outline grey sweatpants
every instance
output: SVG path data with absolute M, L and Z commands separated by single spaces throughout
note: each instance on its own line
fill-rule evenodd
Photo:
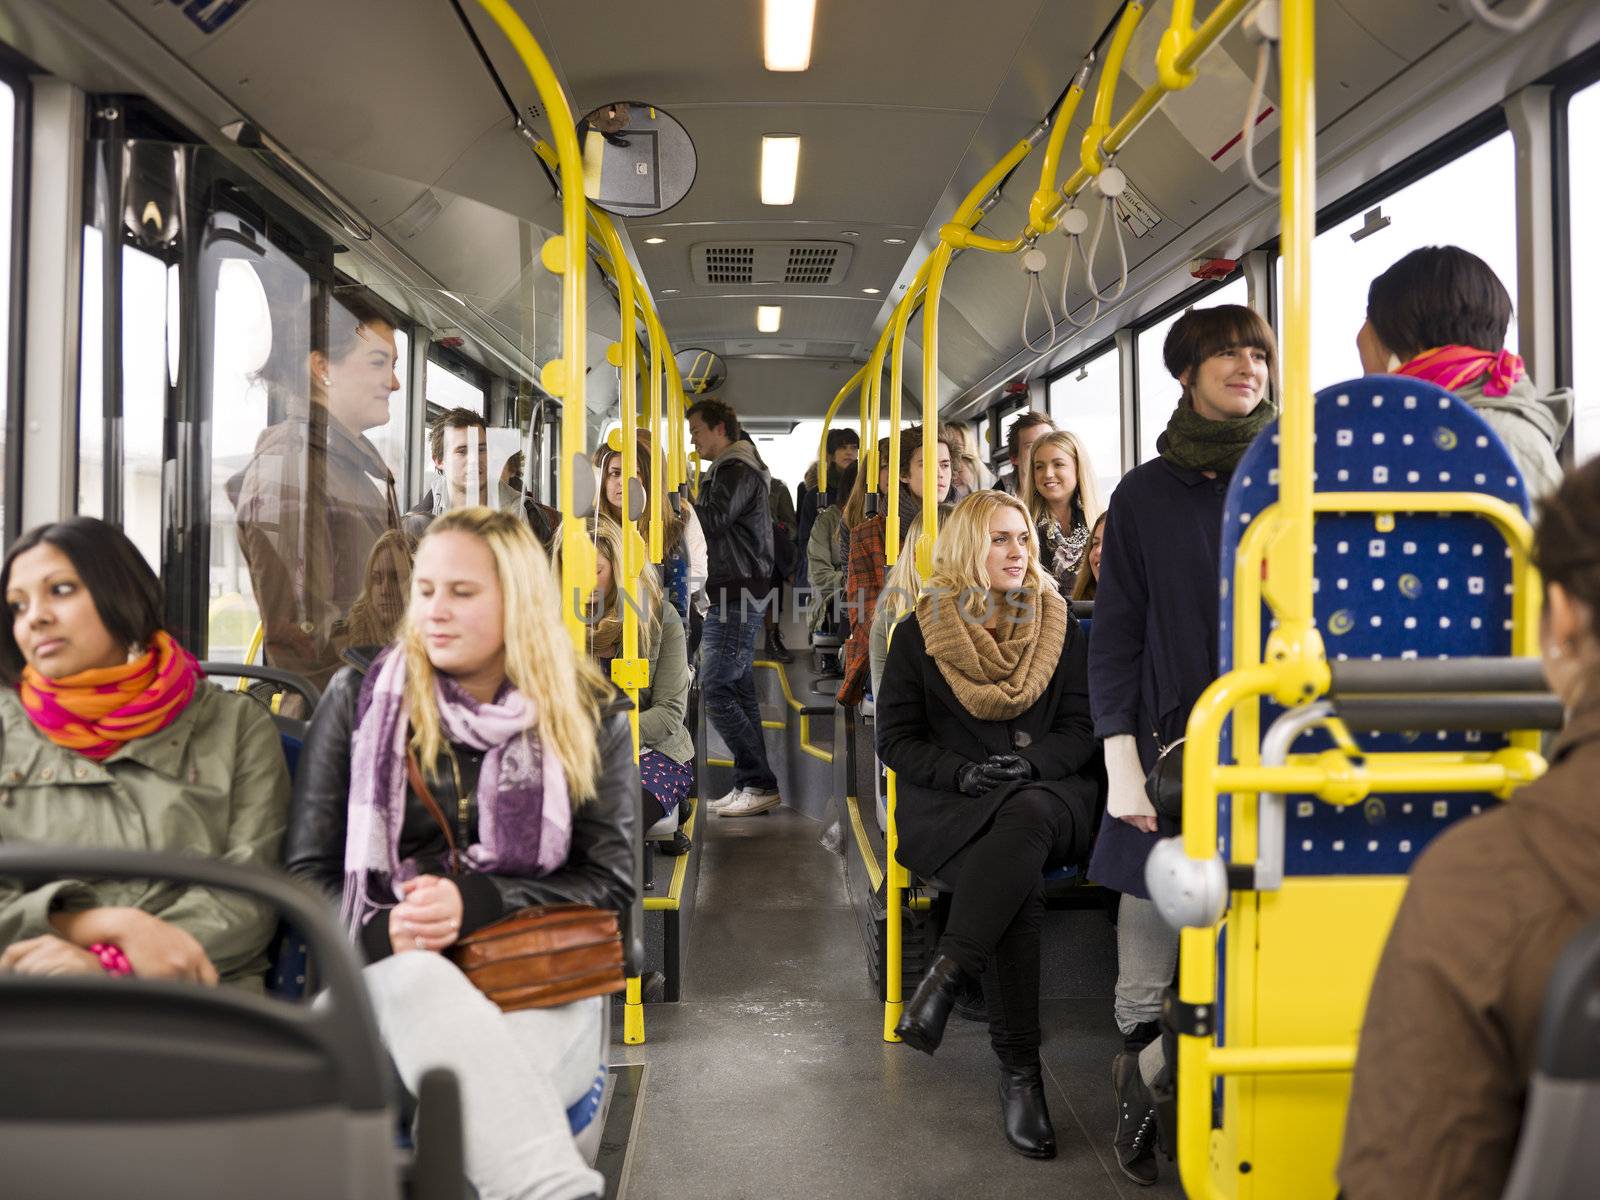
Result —
M 467 1175 L 482 1200 L 571 1200 L 604 1193 L 603 1176 L 588 1167 L 574 1145 L 565 1110 L 590 1088 L 599 1069 L 602 1046 L 600 1028 L 607 1015 L 603 998 L 594 998 L 555 1008 L 503 1013 L 450 962 L 437 953 L 412 950 L 371 964 L 363 971 L 382 1039 L 405 1085 L 415 1096 L 421 1076 L 438 1065 L 454 1070 L 461 1087 Z
M 1117 1025 L 1124 1034 L 1131 1033 L 1138 1025 L 1159 1020 L 1164 992 L 1172 985 L 1178 957 L 1179 933 L 1166 924 L 1152 901 L 1122 894 L 1119 904 L 1117 930 L 1118 973 L 1114 994 L 1114 1012 Z

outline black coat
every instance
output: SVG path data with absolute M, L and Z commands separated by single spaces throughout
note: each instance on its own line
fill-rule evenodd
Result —
M 917 616 L 902 618 L 892 636 L 875 713 L 879 758 L 897 773 L 898 861 L 924 877 L 933 876 L 983 830 L 1005 798 L 1028 783 L 1011 783 L 977 798 L 961 794 L 956 772 L 969 762 L 981 762 L 993 754 L 1016 754 L 1030 761 L 1041 784 L 1075 811 L 1076 860 L 1086 856 L 1099 814 L 1099 789 L 1089 769 L 1095 749 L 1088 704 L 1086 639 L 1076 621 L 1069 619 L 1065 644 L 1050 682 L 1034 705 L 1011 721 L 992 721 L 976 718 L 962 706 L 928 652 Z
M 741 588 L 762 595 L 769 587 L 774 565 L 774 539 L 768 475 L 754 465 L 754 450 L 741 450 L 742 443 L 735 443 L 712 463 L 693 506 L 707 540 L 708 560 L 706 590 L 715 604 L 718 592 L 730 592 L 734 600 Z
M 1183 737 L 1192 706 L 1218 674 L 1220 538 L 1228 475 L 1212 479 L 1157 457 L 1126 475 L 1112 496 L 1104 532 L 1089 662 L 1095 736 L 1134 735 L 1144 770 L 1152 768 L 1160 747 Z M 1108 815 L 1096 846 L 1089 876 L 1098 883 L 1145 898 L 1144 862 L 1157 839 L 1178 833 L 1177 826 L 1163 820 L 1157 833 L 1150 835 Z
M 633 903 L 639 889 L 634 848 L 640 784 L 633 756 L 626 701 L 607 708 L 598 736 L 601 771 L 596 796 L 575 809 L 569 854 L 564 864 L 542 878 L 471 873 L 454 877 L 463 900 L 462 936 L 526 906 L 572 902 L 621 911 Z M 343 888 L 352 738 L 363 673 L 349 666 L 335 675 L 318 705 L 299 761 L 285 847 L 285 864 L 290 873 L 338 899 Z M 399 858 L 436 859 L 438 873 L 446 873 L 446 841 L 436 822 L 408 785 L 399 849 Z M 457 814 L 454 775 L 444 755 L 429 774 L 430 788 L 447 816 Z M 387 911 L 380 911 L 363 930 L 362 945 L 370 961 L 390 954 Z M 456 745 L 464 791 L 473 796 L 482 754 Z M 470 800 L 467 824 L 469 843 L 477 826 L 477 802 Z

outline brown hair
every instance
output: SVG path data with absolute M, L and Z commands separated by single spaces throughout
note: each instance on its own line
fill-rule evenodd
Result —
M 847 529 L 852 529 L 863 520 L 869 473 L 865 457 L 858 459 L 857 470 L 849 496 L 845 502 L 841 516 L 841 523 Z M 888 437 L 879 438 L 877 450 L 877 461 L 881 472 L 887 465 L 890 441 Z
M 726 437 L 731 441 L 738 440 L 741 432 L 737 415 L 729 405 L 714 398 L 705 398 L 697 401 L 689 407 L 685 413 L 685 420 L 698 416 L 703 424 L 709 428 L 721 426 Z
M 1108 513 L 1103 510 L 1091 525 L 1089 541 L 1086 545 L 1079 573 L 1074 584 L 1070 599 L 1077 601 L 1093 601 L 1096 597 L 1098 580 L 1088 561 L 1096 536 L 1103 536 L 1102 530 Z
M 1051 417 L 1043 412 L 1034 410 L 1024 412 L 1010 427 L 1007 434 L 1007 450 L 1009 459 L 1016 460 L 1020 454 L 1020 441 L 1022 433 L 1031 428 L 1041 425 L 1049 426 L 1052 430 L 1056 427 Z
M 1260 349 L 1266 356 L 1272 391 L 1277 391 L 1277 349 L 1273 331 L 1264 318 L 1247 306 L 1229 304 L 1188 310 L 1172 327 L 1163 344 L 1163 362 L 1173 378 L 1180 381 L 1185 373 L 1191 373 L 1191 383 L 1183 385 L 1182 404 L 1192 407 L 1192 372 L 1213 355 L 1242 346 Z
M 1600 614 L 1600 459 L 1596 459 L 1567 474 L 1557 490 L 1543 500 L 1533 548 L 1534 560 L 1546 583 L 1558 583 L 1575 599 L 1590 609 L 1591 613 Z
M 649 544 L 649 495 L 654 467 L 650 436 L 648 430 L 638 430 L 636 434 L 637 444 L 636 464 L 645 499 L 644 510 L 637 523 L 640 535 Z M 612 458 L 622 459 L 621 451 L 611 449 L 609 442 L 603 442 L 594 454 L 593 461 L 599 475 L 598 483 L 597 508 L 602 516 L 620 527 L 622 523 L 621 511 L 609 502 L 605 490 L 605 474 Z M 676 550 L 683 532 L 684 520 L 673 509 L 664 483 L 662 502 L 662 552 L 664 557 Z
M 447 411 L 435 420 L 430 430 L 430 449 L 433 462 L 437 465 L 442 463 L 444 456 L 445 429 L 487 428 L 487 421 L 483 416 L 473 410 L 462 407 L 456 407 Z

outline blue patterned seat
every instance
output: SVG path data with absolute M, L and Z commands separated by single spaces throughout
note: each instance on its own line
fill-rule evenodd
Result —
M 1473 514 L 1399 513 L 1390 524 L 1367 512 L 1319 514 L 1314 535 L 1314 613 L 1330 660 L 1510 655 L 1512 651 L 1512 555 L 1496 527 Z M 1397 376 L 1372 376 L 1325 388 L 1315 396 L 1315 487 L 1318 492 L 1477 492 L 1500 498 L 1526 515 L 1529 503 L 1521 477 L 1503 445 L 1473 409 L 1433 384 Z M 1291 797 L 1287 816 L 1286 875 L 1402 875 L 1426 843 L 1452 822 L 1493 802 L 1486 796 L 1455 793 L 1371 797 L 1362 805 L 1340 808 L 1305 797 Z M 1235 473 L 1226 500 L 1222 546 L 1221 670 L 1233 668 L 1231 592 L 1240 541 L 1251 521 L 1278 498 L 1277 425 L 1256 439 Z M 1504 735 L 1426 731 L 1402 734 L 1352 732 L 1367 751 L 1488 751 L 1506 745 Z M 1295 752 L 1322 750 L 1330 744 L 1325 733 L 1301 737 Z M 1229 824 L 1228 797 L 1220 798 L 1219 820 L 1225 856 Z M 1282 710 L 1264 701 L 1259 725 L 1263 734 Z M 1263 606 L 1263 635 L 1271 627 Z M 1224 762 L 1232 745 L 1224 739 Z

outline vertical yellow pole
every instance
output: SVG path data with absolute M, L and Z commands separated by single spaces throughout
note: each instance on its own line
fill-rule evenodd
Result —
M 932 258 L 922 310 L 923 393 L 922 397 L 923 455 L 922 483 L 924 501 L 920 510 L 923 539 L 918 548 L 918 570 L 925 579 L 931 574 L 934 543 L 938 528 L 936 493 L 939 403 L 938 392 L 938 321 L 943 282 L 953 255 L 953 247 L 942 239 Z
M 899 467 L 904 385 L 904 350 L 911 314 L 925 284 L 931 257 L 923 265 L 895 312 L 891 323 L 889 444 L 890 478 L 888 515 L 886 525 L 886 563 L 892 565 L 897 563 L 900 547 L 899 510 Z
M 647 420 L 651 449 L 649 507 L 649 534 L 648 554 L 650 563 L 661 565 L 664 555 L 662 516 L 664 479 L 663 472 L 667 456 L 662 443 L 662 408 L 665 336 L 658 319 L 652 310 L 645 309 L 650 341 L 650 378 L 647 401 Z
M 884 881 L 886 914 L 884 983 L 885 1001 L 883 1036 L 885 1042 L 897 1043 L 903 1040 L 894 1032 L 903 1010 L 903 917 L 904 891 L 909 882 L 909 874 L 897 859 L 897 834 L 895 820 L 897 789 L 896 773 L 891 770 L 887 772 L 886 790 L 887 828 L 885 848 L 886 864 Z
M 856 371 L 840 389 L 826 411 L 818 445 L 818 489 L 826 486 L 828 462 L 826 446 L 832 423 L 843 403 L 851 392 L 862 385 L 867 369 L 865 365 Z M 844 497 L 832 497 L 830 501 L 834 504 L 841 504 Z M 865 435 L 865 426 L 863 425 L 863 438 Z

